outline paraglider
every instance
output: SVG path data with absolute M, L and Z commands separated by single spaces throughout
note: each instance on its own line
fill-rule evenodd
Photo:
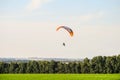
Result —
M 57 27 L 56 31 L 58 31 L 60 29 L 64 29 L 69 33 L 71 37 L 73 37 L 73 33 L 74 34 L 72 29 L 66 26 L 60 26 L 58 27 Z M 63 46 L 65 46 L 65 43 L 63 41 Z

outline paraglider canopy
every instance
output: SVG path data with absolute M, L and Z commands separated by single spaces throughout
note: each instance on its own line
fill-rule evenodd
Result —
M 73 30 L 70 28 L 66 26 L 60 26 L 55 30 L 57 31 L 62 28 L 68 31 L 71 37 L 73 37 Z

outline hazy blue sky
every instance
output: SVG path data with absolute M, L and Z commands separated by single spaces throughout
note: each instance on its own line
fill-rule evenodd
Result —
M 102 56 L 116 55 L 120 54 L 120 0 L 0 0 L 0 57 L 45 57 L 54 58 L 52 57 L 61 58 L 82 58 L 86 57 L 91 58 L 95 56 L 103 55 Z M 56 32 L 56 28 L 61 25 L 65 25 L 68 26 L 73 29 L 74 33 L 74 37 L 70 37 L 68 33 L 65 30 L 61 29 L 60 31 Z M 61 44 L 65 41 L 66 45 L 65 47 Z

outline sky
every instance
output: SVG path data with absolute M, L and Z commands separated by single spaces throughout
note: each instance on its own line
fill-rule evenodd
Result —
M 86 57 L 91 58 L 95 56 L 109 56 L 116 55 L 120 54 L 120 0 L 0 0 L 0 57 L 23 58 L 31 57 L 50 58 L 84 58 Z M 70 37 L 69 33 L 63 29 L 56 31 L 57 26 L 58 27 L 62 25 L 67 26 L 71 28 L 74 32 L 74 36 Z M 62 46 L 63 42 L 67 45 L 66 46 Z

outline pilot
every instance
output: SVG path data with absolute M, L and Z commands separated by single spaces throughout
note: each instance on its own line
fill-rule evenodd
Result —
M 63 46 L 65 46 L 65 43 L 63 43 Z

